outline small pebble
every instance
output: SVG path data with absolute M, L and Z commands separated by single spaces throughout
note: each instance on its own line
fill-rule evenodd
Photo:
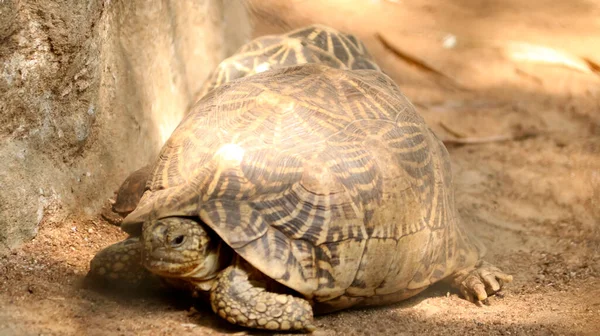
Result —
M 180 324 L 182 327 L 187 328 L 193 328 L 197 327 L 197 325 L 192 323 L 184 323 Z

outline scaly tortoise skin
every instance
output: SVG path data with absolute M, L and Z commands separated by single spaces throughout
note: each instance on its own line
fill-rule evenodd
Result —
M 467 299 L 481 302 L 513 278 L 481 260 L 485 249 L 461 228 L 455 205 L 448 153 L 392 80 L 380 71 L 340 69 L 321 64 L 304 64 L 263 72 L 222 84 L 204 96 L 184 119 L 161 150 L 139 206 L 123 220 L 122 228 L 132 237 L 100 252 L 92 262 L 90 272 L 118 280 L 123 273 L 139 272 L 140 264 L 128 263 L 137 245 L 142 266 L 160 276 L 182 282 L 200 292 L 208 292 L 213 311 L 229 322 L 248 327 L 278 330 L 314 330 L 313 313 L 325 313 L 351 307 L 389 304 L 412 297 L 437 281 L 444 280 L 459 288 Z

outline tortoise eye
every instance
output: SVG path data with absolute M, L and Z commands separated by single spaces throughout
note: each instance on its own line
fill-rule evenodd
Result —
M 185 240 L 185 236 L 183 235 L 178 235 L 170 241 L 170 246 L 173 247 L 178 247 L 182 245 Z

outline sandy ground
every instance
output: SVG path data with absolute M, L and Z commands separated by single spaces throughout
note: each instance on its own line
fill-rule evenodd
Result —
M 514 276 L 514 282 L 508 286 L 501 297 L 493 297 L 489 306 L 479 306 L 466 302 L 448 288 L 437 286 L 406 302 L 381 308 L 347 311 L 316 318 L 319 335 L 599 335 L 600 329 L 600 79 L 597 72 L 516 61 L 507 42 L 516 38 L 554 48 L 560 47 L 576 59 L 600 54 L 600 5 L 590 2 L 575 1 L 569 10 L 544 1 L 527 2 L 529 11 L 537 4 L 545 9 L 525 15 L 515 0 L 491 9 L 459 7 L 476 3 L 451 1 L 441 4 L 430 1 L 415 1 L 403 8 L 404 13 L 420 13 L 422 20 L 412 19 L 414 23 L 455 32 L 459 43 L 454 49 L 443 49 L 439 39 L 386 30 L 388 43 L 411 53 L 446 76 L 407 63 L 405 58 L 372 40 L 367 40 L 384 69 L 396 80 L 441 138 L 449 141 L 459 210 L 466 223 L 489 247 L 488 260 Z M 0 335 L 215 335 L 248 333 L 216 318 L 207 305 L 190 301 L 184 295 L 166 290 L 141 290 L 135 293 L 122 293 L 90 287 L 83 281 L 91 258 L 99 249 L 124 237 L 119 229 L 98 217 L 87 219 L 67 217 L 57 221 L 43 221 L 36 239 L 0 259 Z M 478 141 L 494 136 L 506 137 L 510 140 L 464 145 L 450 144 L 451 140 Z M 452 13 L 459 18 L 442 22 L 430 18 L 440 13 Z M 482 41 L 481 36 L 492 32 L 494 41 L 505 41 L 500 45 Z M 463 26 L 466 19 L 482 28 L 468 29 Z M 344 26 L 329 15 L 322 22 Z M 495 19 L 480 13 L 497 13 Z M 296 24 L 308 23 L 306 19 L 298 18 Z M 311 15 L 311 21 L 319 21 L 318 14 Z M 460 47 L 463 40 L 469 40 L 468 47 Z M 360 32 L 374 28 L 365 24 Z M 592 70 L 595 63 L 584 63 Z

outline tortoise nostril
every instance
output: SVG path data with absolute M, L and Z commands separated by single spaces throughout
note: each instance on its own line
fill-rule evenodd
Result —
M 185 240 L 185 236 L 183 235 L 178 235 L 170 241 L 171 248 L 172 247 L 177 247 L 181 245 L 182 245 Z

